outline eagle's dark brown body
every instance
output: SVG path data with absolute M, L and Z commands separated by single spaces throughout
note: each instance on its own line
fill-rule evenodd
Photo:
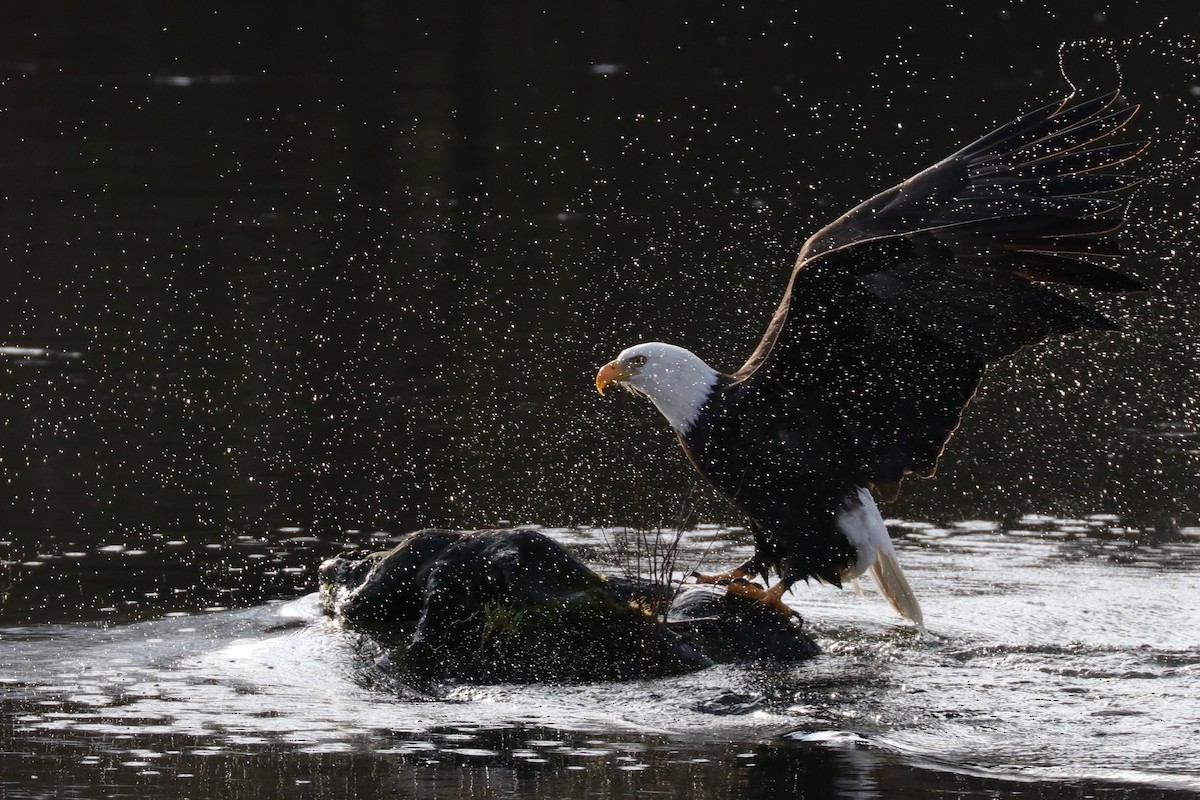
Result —
M 1078 104 L 1056 103 L 1019 118 L 901 184 L 860 205 L 809 239 L 801 252 L 783 298 L 758 348 L 737 372 L 704 380 L 701 368 L 656 344 L 632 347 L 602 370 L 597 383 L 621 382 L 649 395 L 670 419 L 697 470 L 751 518 L 756 538 L 756 556 L 744 566 L 754 574 L 776 569 L 785 585 L 811 576 L 837 584 L 861 555 L 862 545 L 837 519 L 860 502 L 865 487 L 886 501 L 895 498 L 906 475 L 930 476 L 988 366 L 1027 345 L 1084 328 L 1115 329 L 1113 323 L 1075 298 L 1038 284 L 1047 283 L 1117 292 L 1139 289 L 1140 284 L 1108 266 L 1119 253 L 1114 234 L 1124 221 L 1125 204 L 1115 195 L 1138 180 L 1108 171 L 1142 152 L 1145 142 L 1106 144 L 1138 111 L 1135 105 L 1114 110 L 1117 92 Z M 683 366 L 698 373 L 695 389 L 677 379 Z M 691 406 L 678 395 L 701 391 Z

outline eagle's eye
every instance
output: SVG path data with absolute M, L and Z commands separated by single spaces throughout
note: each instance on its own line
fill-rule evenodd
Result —
M 646 364 L 647 360 L 646 356 L 642 355 L 637 355 L 629 358 L 629 366 L 633 368 L 641 368 Z

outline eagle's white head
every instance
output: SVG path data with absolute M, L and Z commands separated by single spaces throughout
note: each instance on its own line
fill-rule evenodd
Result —
M 596 377 L 596 388 L 602 394 L 609 385 L 623 386 L 634 392 L 647 396 L 679 434 L 686 434 L 694 424 L 718 379 L 719 374 L 693 353 L 681 347 L 657 342 L 638 344 L 621 352 L 618 357 L 601 368 Z

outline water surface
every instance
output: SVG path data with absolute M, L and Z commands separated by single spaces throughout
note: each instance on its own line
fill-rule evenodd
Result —
M 575 686 L 445 686 L 437 696 L 425 696 L 397 682 L 384 649 L 318 613 L 315 595 L 239 610 L 215 610 L 138 622 L 35 624 L 0 628 L 0 693 L 10 751 L 4 780 L 12 797 L 71 791 L 54 765 L 67 760 L 72 780 L 102 780 L 112 788 L 164 786 L 180 779 L 203 785 L 216 796 L 242 796 L 243 788 L 208 785 L 233 763 L 258 773 L 284 768 L 299 781 L 365 777 L 421 782 L 430 797 L 469 781 L 481 792 L 579 789 L 616 797 L 650 786 L 689 786 L 697 797 L 728 797 L 758 784 L 795 780 L 804 797 L 853 786 L 870 797 L 902 774 L 917 785 L 950 784 L 965 797 L 985 797 L 996 785 L 1042 797 L 1071 796 L 1089 786 L 1094 796 L 1153 797 L 1200 791 L 1198 674 L 1200 528 L 1165 537 L 1126 529 L 1109 517 L 1069 520 L 1029 517 L 1020 531 L 977 520 L 944 527 L 894 521 L 904 562 L 924 604 L 931 634 L 923 638 L 894 615 L 871 585 L 860 596 L 828 587 L 800 587 L 792 597 L 826 654 L 798 666 L 722 666 L 666 680 Z M 747 556 L 743 532 L 704 527 L 685 536 L 680 564 L 721 564 Z M 626 567 L 614 548 L 619 530 L 547 531 L 614 574 Z

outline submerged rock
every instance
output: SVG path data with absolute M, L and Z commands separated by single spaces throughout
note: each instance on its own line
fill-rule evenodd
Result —
M 551 538 L 532 530 L 494 530 L 463 532 L 432 529 L 415 532 L 390 551 L 345 555 L 327 560 L 320 568 L 322 608 L 327 612 L 363 630 L 395 651 L 405 675 L 417 683 L 445 680 L 484 682 L 593 681 L 667 676 L 700 669 L 719 661 L 767 659 L 802 660 L 820 651 L 798 626 L 773 611 L 711 587 L 683 586 L 671 603 L 665 625 L 649 615 L 632 599 L 654 594 L 649 583 L 603 578 Z

